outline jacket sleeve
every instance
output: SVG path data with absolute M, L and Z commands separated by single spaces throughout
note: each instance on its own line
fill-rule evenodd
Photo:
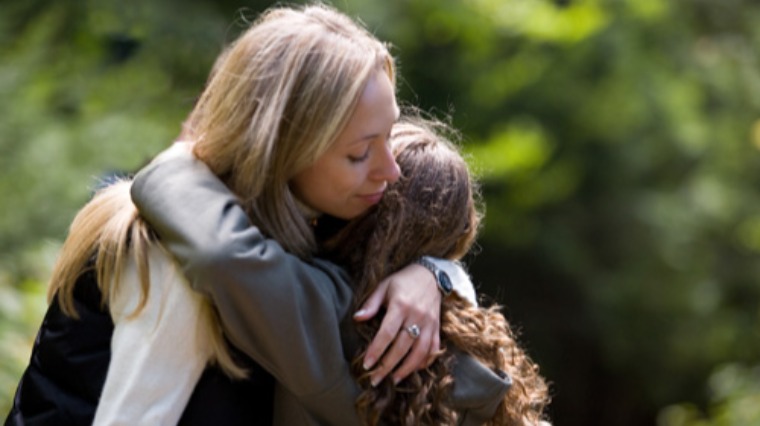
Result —
M 461 414 L 459 425 L 470 426 L 482 425 L 494 416 L 497 408 L 512 385 L 512 380 L 505 372 L 492 370 L 469 355 L 455 349 L 456 362 L 453 370 L 454 384 L 452 399 L 453 407 Z
M 177 423 L 211 354 L 209 324 L 203 322 L 201 310 L 203 301 L 201 295 L 190 290 L 166 253 L 157 246 L 150 249 L 150 286 L 146 303 L 142 310 L 135 314 L 141 292 L 138 276 L 134 262 L 128 262 L 109 307 L 115 326 L 111 342 L 111 358 L 106 379 L 96 413 L 93 425 L 125 426 L 142 424 L 167 425 Z
M 350 304 L 351 291 L 345 274 L 328 263 L 316 260 L 312 266 L 286 253 L 275 241 L 265 239 L 250 221 L 229 190 L 200 162 L 186 152 L 169 159 L 159 159 L 138 174 L 132 187 L 132 197 L 140 212 L 159 234 L 167 248 L 174 254 L 195 288 L 210 295 L 217 306 L 225 329 L 233 343 L 270 371 L 295 398 L 305 405 L 307 410 L 327 423 L 337 425 L 358 423 L 353 405 L 358 391 L 342 352 L 339 328 Z M 480 424 L 492 416 L 510 385 L 509 379 L 501 376 L 465 354 L 457 353 L 453 406 L 462 413 L 465 425 Z
M 150 165 L 137 175 L 132 187 L 133 200 L 144 217 L 154 228 L 195 289 L 208 295 L 217 308 L 224 328 L 231 342 L 261 364 L 321 422 L 338 425 L 360 424 L 353 405 L 358 389 L 344 360 L 339 327 L 350 305 L 351 295 L 345 274 L 337 268 L 331 268 L 324 262 L 309 264 L 285 252 L 277 242 L 266 239 L 250 222 L 237 200 L 224 185 L 187 151 L 168 161 L 160 161 Z

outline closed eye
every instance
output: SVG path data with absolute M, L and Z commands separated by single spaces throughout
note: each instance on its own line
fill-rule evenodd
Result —
M 365 152 L 365 153 L 359 156 L 348 155 L 348 158 L 351 163 L 360 163 L 367 160 L 369 156 L 370 151 L 369 147 Z

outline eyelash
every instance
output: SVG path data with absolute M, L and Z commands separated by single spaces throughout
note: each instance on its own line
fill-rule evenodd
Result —
M 363 155 L 359 157 L 354 157 L 356 156 L 349 155 L 348 158 L 351 163 L 359 163 L 364 161 L 368 159 L 369 153 L 369 148 Z
M 371 147 L 367 149 L 367 150 L 364 154 L 359 157 L 354 157 L 356 156 L 349 155 L 348 158 L 351 163 L 360 163 L 368 159 Z M 386 141 L 390 141 L 391 135 L 390 131 L 386 137 Z

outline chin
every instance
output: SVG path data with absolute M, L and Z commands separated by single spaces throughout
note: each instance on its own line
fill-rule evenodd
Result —
M 349 212 L 344 211 L 342 212 L 338 212 L 331 214 L 333 216 L 339 219 L 345 220 L 347 221 L 355 219 L 361 216 L 369 210 L 368 208 L 361 210 L 357 210 Z

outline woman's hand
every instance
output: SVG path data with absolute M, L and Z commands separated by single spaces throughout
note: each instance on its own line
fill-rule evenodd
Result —
M 426 367 L 435 359 L 440 349 L 440 321 L 441 295 L 434 277 L 426 268 L 416 264 L 412 264 L 384 279 L 364 304 L 361 309 L 354 314 L 354 320 L 365 321 L 375 316 L 382 305 L 386 306 L 386 313 L 377 334 L 369 346 L 364 359 L 364 368 L 368 370 L 376 366 L 371 376 L 372 384 L 376 385 L 393 371 L 392 379 L 397 383 L 417 369 Z M 416 337 L 413 335 L 415 327 L 420 332 Z M 403 359 L 403 364 L 396 367 Z

